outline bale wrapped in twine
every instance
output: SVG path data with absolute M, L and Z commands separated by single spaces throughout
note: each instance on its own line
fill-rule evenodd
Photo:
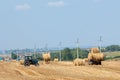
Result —
M 73 62 L 74 65 L 76 66 L 80 66 L 85 65 L 85 61 L 82 59 L 76 58 Z
M 91 53 L 99 53 L 99 48 L 91 48 Z
M 58 62 L 58 58 L 54 58 L 54 62 Z
M 47 64 L 51 63 L 50 62 L 50 58 L 51 59 L 50 53 L 46 53 L 44 54 L 43 55 L 44 63 Z
M 92 53 L 89 53 L 88 56 L 88 60 L 91 60 L 92 58 Z
M 83 58 L 84 62 L 88 62 L 88 58 L 84 58 L 84 60 Z
M 89 53 L 88 56 L 88 60 L 101 61 L 104 59 L 104 54 L 102 53 L 95 54 L 93 53 Z

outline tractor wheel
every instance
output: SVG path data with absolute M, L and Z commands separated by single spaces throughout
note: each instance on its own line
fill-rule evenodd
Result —
M 39 63 L 36 63 L 35 66 L 39 66 Z
M 91 61 L 88 62 L 89 65 L 93 65 L 93 62 Z
M 101 61 L 99 61 L 99 65 L 101 65 Z
M 24 63 L 24 66 L 30 66 L 30 63 L 28 61 Z

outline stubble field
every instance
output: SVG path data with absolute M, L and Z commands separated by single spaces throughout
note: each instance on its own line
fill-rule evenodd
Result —
M 104 61 L 103 60 L 102 65 L 87 65 L 87 64 L 84 66 L 74 66 L 72 62 L 63 62 L 65 61 L 56 63 L 52 62 L 49 64 L 43 64 L 43 62 L 39 62 L 40 64 L 40 66 L 36 67 L 32 65 L 29 67 L 25 67 L 22 65 L 21 65 L 17 62 L 0 62 L 0 80 L 120 80 L 120 61 Z

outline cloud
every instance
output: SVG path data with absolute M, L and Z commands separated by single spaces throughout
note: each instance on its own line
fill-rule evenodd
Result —
M 32 7 L 31 6 L 27 4 L 22 4 L 24 5 L 16 5 L 16 10 L 28 10 Z
M 60 7 L 65 5 L 66 4 L 62 1 L 59 1 L 55 2 L 48 2 L 49 7 L 50 6 L 59 7 L 60 5 Z

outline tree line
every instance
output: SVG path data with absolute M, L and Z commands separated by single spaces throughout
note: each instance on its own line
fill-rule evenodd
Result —
M 76 57 L 77 59 L 77 49 L 75 48 L 72 49 L 68 48 L 64 48 L 63 51 L 62 49 L 60 53 L 60 50 L 51 51 L 50 56 L 51 54 L 51 60 L 54 60 L 54 58 L 58 58 L 60 61 L 60 57 L 61 55 L 61 60 L 66 61 L 71 61 L 75 59 Z M 120 46 L 118 45 L 112 45 L 105 47 L 101 48 L 102 53 L 103 52 L 107 52 L 120 51 Z M 79 58 L 87 58 L 89 51 L 90 50 L 78 48 L 78 54 Z M 43 54 L 36 54 L 38 53 L 31 55 L 34 57 L 35 55 L 37 59 L 42 60 L 43 60 L 42 55 Z M 17 59 L 17 55 L 13 53 L 11 54 L 12 58 L 13 59 Z M 19 59 L 19 56 L 18 57 Z
M 61 60 L 67 61 L 71 61 L 77 57 L 77 49 L 75 48 L 71 49 L 69 48 L 65 48 L 62 50 L 61 51 Z M 78 48 L 78 52 L 79 58 L 86 58 L 88 54 L 88 50 L 86 50 Z M 50 52 L 51 58 L 51 60 L 54 60 L 54 58 L 58 58 L 60 61 L 60 51 L 58 50 Z M 38 59 L 39 60 L 43 60 L 42 55 L 43 54 L 34 53 L 36 54 L 31 55 L 34 57 Z M 12 59 L 16 59 L 20 57 L 16 55 L 18 54 L 12 53 L 11 52 Z
M 77 59 L 77 49 L 75 48 L 72 49 L 68 48 L 63 48 L 65 49 L 61 50 L 61 55 L 59 51 L 53 52 L 51 54 L 51 59 L 54 60 L 54 58 L 58 58 L 60 61 L 60 54 L 61 56 L 61 60 L 67 61 L 71 61 L 75 59 L 76 57 Z M 87 51 L 89 50 L 86 50 L 78 48 L 78 54 L 79 58 L 86 58 L 89 52 Z

